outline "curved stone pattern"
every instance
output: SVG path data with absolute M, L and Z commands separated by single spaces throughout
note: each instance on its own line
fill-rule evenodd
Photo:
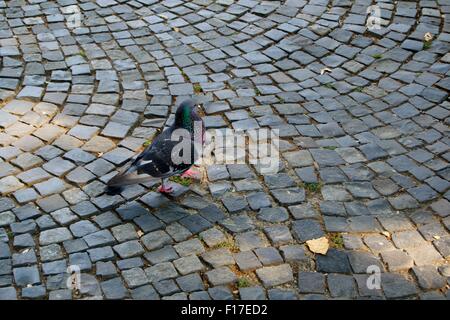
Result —
M 0 2 L 0 292 L 0 299 L 30 298 L 61 299 L 226 299 L 449 298 L 448 286 L 450 246 L 449 135 L 450 6 L 446 0 L 425 1 L 307 0 L 269 1 L 233 0 L 97 0 L 13 0 Z M 119 196 L 104 195 L 104 184 L 116 170 L 142 148 L 143 143 L 171 121 L 175 103 L 193 94 L 203 101 L 207 128 L 271 128 L 280 130 L 282 164 L 278 173 L 264 176 L 252 165 L 206 165 L 204 182 L 183 185 L 173 182 L 176 197 L 172 200 L 153 191 L 154 182 L 128 188 Z M 305 241 L 326 236 L 332 244 L 326 255 L 313 255 Z M 377 3 L 381 28 L 367 29 L 367 7 Z M 71 271 L 78 286 L 76 290 L 67 289 L 67 280 Z M 382 272 L 379 288 L 371 274 L 374 270 Z

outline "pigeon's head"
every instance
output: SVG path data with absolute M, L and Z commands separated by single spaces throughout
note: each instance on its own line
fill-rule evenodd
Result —
M 194 121 L 202 121 L 198 114 L 198 110 L 199 104 L 195 101 L 191 99 L 183 101 L 179 106 L 176 112 L 175 117 L 175 126 L 184 128 L 189 130 L 193 128 Z

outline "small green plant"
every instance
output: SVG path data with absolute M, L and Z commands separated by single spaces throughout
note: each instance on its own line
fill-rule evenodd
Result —
M 235 244 L 233 240 L 227 240 L 222 242 L 221 242 L 213 246 L 213 250 L 214 249 L 226 248 L 233 252 L 238 251 L 238 249 Z
M 327 150 L 334 150 L 338 147 L 336 146 L 324 146 L 323 148 Z
M 201 86 L 199 85 L 201 84 L 195 84 L 193 85 L 194 93 L 197 94 L 198 94 L 202 92 L 203 91 Z
M 170 178 L 170 180 L 181 185 L 185 186 L 189 186 L 192 182 L 191 178 L 187 178 L 179 176 L 174 176 Z
M 238 279 L 236 286 L 239 288 L 243 288 L 251 286 L 251 282 L 246 278 L 242 277 Z
M 344 247 L 344 241 L 342 235 L 339 233 L 332 233 L 334 234 L 330 234 L 329 239 L 331 243 L 332 246 L 336 248 L 341 249 Z
M 313 182 L 306 182 L 308 183 L 304 183 L 303 185 L 306 190 L 312 193 L 315 193 L 320 192 L 321 188 L 321 183 Z
M 381 59 L 383 57 L 382 54 L 378 53 L 374 54 L 371 56 L 375 59 Z
M 326 83 L 324 86 L 330 89 L 334 89 L 336 87 L 331 83 Z
M 85 58 L 87 57 L 87 56 L 84 50 L 80 50 L 79 53 L 79 55 Z
M 7 232 L 6 230 L 6 233 L 8 237 L 9 238 L 11 238 L 9 239 L 13 238 L 14 234 L 12 231 L 8 230 Z
M 257 88 L 253 89 L 255 90 L 256 95 L 259 95 L 257 96 L 261 95 L 261 93 L 259 89 Z
M 362 92 L 363 91 L 363 87 L 357 87 L 352 91 L 358 92 Z
M 423 46 L 423 50 L 427 50 L 427 49 L 431 48 L 432 42 L 433 41 L 424 41 Z

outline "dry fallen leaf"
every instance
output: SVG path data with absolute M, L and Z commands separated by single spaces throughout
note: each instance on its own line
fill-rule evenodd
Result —
M 389 232 L 385 231 L 383 231 L 382 234 L 386 236 L 388 238 L 392 237 L 391 236 L 391 234 Z
M 311 251 L 314 253 L 318 253 L 324 255 L 326 254 L 329 248 L 329 243 L 327 238 L 326 237 L 323 237 L 319 238 L 306 241 L 306 243 L 310 251 Z
M 436 235 L 432 237 L 435 239 L 438 240 L 440 239 L 440 236 Z
M 137 233 L 139 238 L 143 236 L 145 234 L 140 230 L 138 230 Z
M 433 35 L 429 32 L 428 32 L 424 34 L 424 40 L 427 41 L 427 42 L 432 40 L 433 39 Z
M 323 68 L 322 70 L 321 68 L 320 74 L 322 75 L 327 72 L 331 72 L 333 71 L 329 68 Z

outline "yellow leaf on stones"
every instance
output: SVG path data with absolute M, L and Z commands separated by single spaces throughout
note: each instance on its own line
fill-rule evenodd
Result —
M 327 238 L 326 237 L 323 237 L 319 238 L 306 241 L 306 243 L 310 251 L 311 251 L 314 253 L 318 253 L 324 255 L 326 254 L 329 248 L 329 243 Z

